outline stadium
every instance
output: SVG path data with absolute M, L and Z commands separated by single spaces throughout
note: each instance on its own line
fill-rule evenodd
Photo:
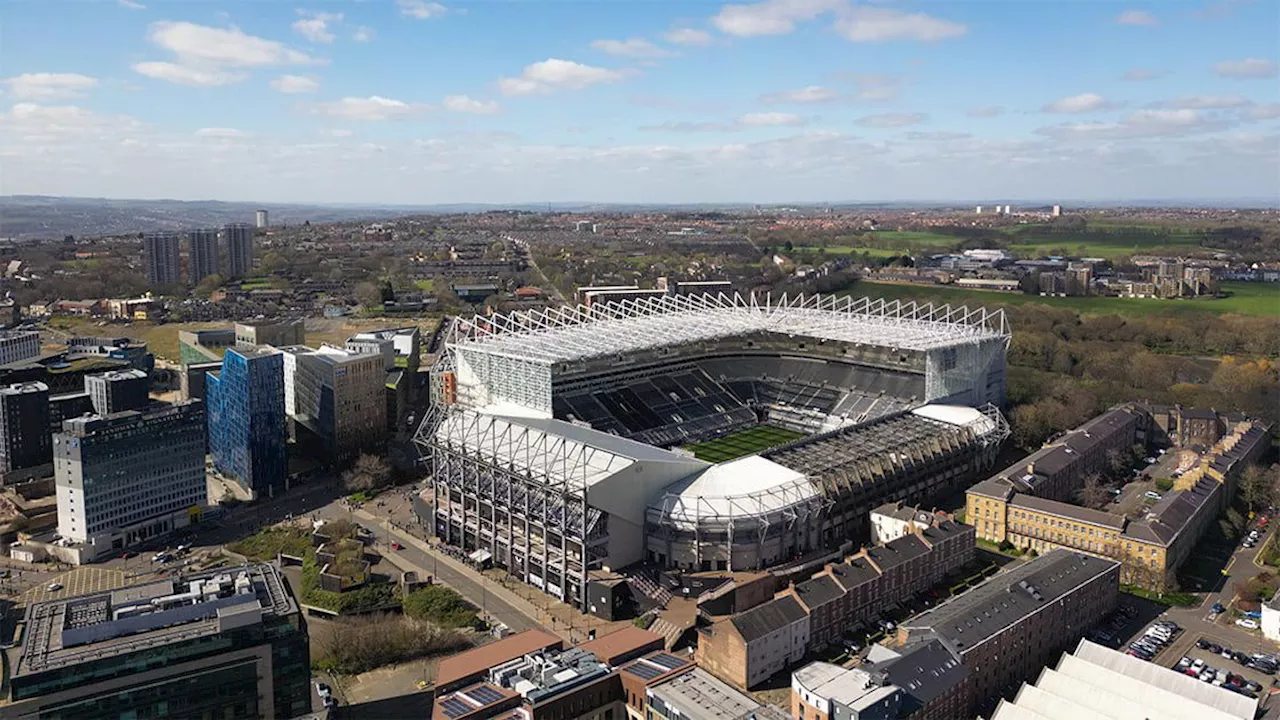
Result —
M 868 510 L 888 501 L 931 502 L 960 488 L 992 464 L 1009 428 L 996 408 L 1003 402 L 1008 331 L 1002 311 L 828 296 L 766 297 L 666 295 L 614 303 L 454 319 L 431 376 L 432 408 L 414 437 L 430 470 L 427 508 L 419 513 L 437 538 L 579 607 L 593 573 L 639 566 L 694 571 L 763 570 L 817 563 L 866 536 Z

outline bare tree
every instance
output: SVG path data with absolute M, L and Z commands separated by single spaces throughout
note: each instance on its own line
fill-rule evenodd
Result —
M 361 454 L 352 465 L 343 474 L 342 479 L 344 487 L 349 491 L 356 492 L 374 489 L 387 484 L 391 475 L 391 467 L 388 461 L 380 456 L 365 454 Z
M 1077 491 L 1077 498 L 1081 505 L 1094 509 L 1099 509 L 1105 506 L 1110 496 L 1108 489 L 1102 485 L 1100 477 L 1095 473 L 1085 478 L 1083 487 Z

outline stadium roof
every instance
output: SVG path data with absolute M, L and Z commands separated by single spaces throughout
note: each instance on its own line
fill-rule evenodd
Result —
M 1003 313 L 986 309 L 818 295 L 771 298 L 713 295 L 651 297 L 599 305 L 517 311 L 510 314 L 459 319 L 451 326 L 451 346 L 546 363 L 570 361 L 759 332 L 768 332 L 920 351 L 1010 336 Z
M 819 491 L 803 474 L 756 455 L 751 455 L 712 466 L 701 473 L 669 487 L 665 496 L 658 504 L 666 514 L 678 518 L 688 515 L 699 517 L 734 517 L 764 515 L 819 496 Z
M 1045 668 L 1035 685 L 1024 684 L 1013 702 L 1002 701 L 993 716 L 993 720 L 1146 720 L 1153 718 L 1172 720 L 1253 720 L 1258 708 L 1258 701 L 1223 688 L 1212 686 L 1173 670 L 1082 640 L 1073 654 L 1064 654 L 1055 668 Z

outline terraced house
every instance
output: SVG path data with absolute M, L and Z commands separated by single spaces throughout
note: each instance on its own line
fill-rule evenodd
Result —
M 841 634 L 873 620 L 888 608 L 939 583 L 948 573 L 973 561 L 975 542 L 974 529 L 938 512 L 927 527 L 911 526 L 905 535 L 880 546 L 866 548 L 838 563 L 830 563 L 809 579 L 782 590 L 771 600 L 700 630 L 697 654 L 699 664 L 738 687 L 751 688 L 803 658 L 805 654 L 839 641 Z
M 1138 518 L 1077 506 L 1063 500 L 1082 485 L 1092 463 L 1085 453 L 1073 452 L 1063 465 L 1055 465 L 1055 476 L 1073 481 L 1043 481 L 1037 470 L 1046 455 L 1061 455 L 1074 446 L 1068 439 L 1042 449 L 1023 462 L 973 487 L 967 493 L 966 510 L 981 539 L 1042 553 L 1057 548 L 1067 548 L 1121 561 L 1122 582 L 1160 590 L 1171 585 L 1176 571 L 1190 555 L 1198 539 L 1231 502 L 1240 474 L 1266 451 L 1267 425 L 1235 415 L 1218 415 L 1210 411 L 1161 408 L 1150 414 L 1142 407 L 1116 408 L 1086 424 L 1092 431 L 1073 430 L 1067 438 L 1085 434 L 1099 445 L 1118 448 L 1135 442 L 1146 448 L 1183 440 L 1195 444 L 1194 461 L 1175 481 L 1174 488 Z M 1214 416 L 1218 432 L 1206 426 L 1206 415 Z

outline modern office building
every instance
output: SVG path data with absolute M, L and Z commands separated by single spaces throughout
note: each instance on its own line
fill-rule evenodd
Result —
M 9 483 L 12 478 L 25 477 L 23 471 L 50 465 L 52 459 L 52 448 L 49 433 L 49 390 L 46 384 L 37 381 L 0 387 L 0 484 Z
M 132 367 L 140 370 L 149 375 L 154 371 L 155 360 L 146 343 L 125 337 L 102 337 L 87 336 L 71 338 L 67 343 L 67 360 L 87 358 L 106 358 L 125 361 Z
M 1206 683 L 1180 672 L 1082 639 L 1073 652 L 1063 654 L 1055 666 L 1043 668 L 1034 683 L 1028 682 L 1021 687 L 1012 701 L 1001 700 L 991 720 L 1078 720 L 1085 717 L 1103 720 L 1124 720 L 1130 718 L 1160 718 L 1164 720 L 1255 720 L 1263 711 L 1257 699 L 1218 685 Z
M 152 288 L 174 284 L 180 280 L 180 243 L 178 234 L 173 232 L 153 232 L 145 235 L 143 239 L 144 261 L 148 283 Z
M 295 434 L 299 424 L 318 438 L 326 454 L 336 460 L 348 459 L 362 452 L 379 449 L 386 444 L 386 422 L 385 372 L 383 356 L 351 353 L 329 345 L 314 350 L 303 345 L 282 347 L 286 414 L 295 421 Z
M 190 283 L 195 286 L 204 278 L 211 275 L 220 274 L 221 270 L 218 243 L 218 231 L 214 229 L 197 229 L 189 232 L 189 269 Z
M 234 330 L 234 342 L 237 347 L 245 347 L 266 346 L 279 347 L 305 344 L 305 321 L 301 319 L 277 320 L 236 323 Z
M 58 534 L 76 545 L 74 560 L 85 562 L 196 522 L 207 501 L 205 462 L 205 414 L 203 405 L 195 400 L 172 405 L 158 404 L 144 410 L 79 417 L 64 421 L 63 430 L 52 437 L 58 513 Z
M 142 408 L 149 403 L 150 377 L 139 369 L 131 368 L 124 370 L 117 370 L 85 377 L 85 392 L 89 394 L 94 410 L 97 414 L 104 415 Z
M 40 353 L 40 342 L 39 333 L 34 331 L 0 331 L 0 365 L 4 365 L 38 357 Z
M 254 228 L 248 224 L 240 223 L 227 224 L 223 229 L 227 250 L 226 275 L 230 278 L 243 278 L 251 274 L 253 267 L 253 250 Z
M 213 329 L 192 331 L 184 330 L 178 332 L 179 350 L 179 360 L 182 365 L 197 364 L 212 362 L 221 362 L 223 354 L 230 347 L 236 345 L 236 335 L 233 329 Z
M 760 703 L 699 668 L 678 674 L 665 681 L 646 688 L 646 717 L 652 720 L 782 720 L 788 716 L 779 709 Z
M 49 427 L 48 433 L 50 436 L 62 430 L 62 424 L 64 420 L 96 413 L 89 393 L 82 391 L 77 392 L 50 394 L 48 405 Z
M 415 396 L 415 389 L 419 368 L 421 344 L 421 333 L 418 327 L 412 326 L 359 333 L 347 339 L 345 348 L 351 352 L 365 354 L 380 354 L 384 359 L 387 373 L 385 383 L 387 406 L 387 427 L 392 431 L 406 418 Z
M 266 347 L 249 349 L 232 348 L 227 351 L 220 371 L 205 375 L 205 394 L 208 407 L 208 440 L 214 466 L 218 472 L 237 483 L 251 498 L 270 497 L 287 488 L 287 434 L 284 393 L 283 356 L 278 350 Z
M 28 606 L 21 646 L 9 676 L 10 702 L 0 710 L 4 717 L 25 720 L 49 718 L 295 718 L 311 712 L 307 623 L 279 570 L 269 564 L 252 564 L 148 581 L 117 589 L 34 603 Z

